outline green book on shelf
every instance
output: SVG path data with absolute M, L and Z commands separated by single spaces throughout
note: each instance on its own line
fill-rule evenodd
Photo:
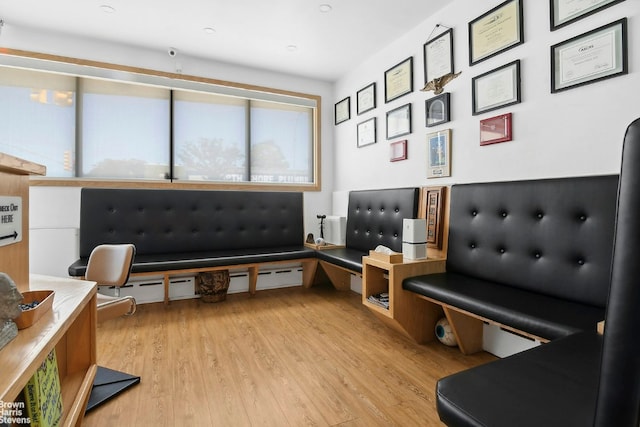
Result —
M 55 350 L 52 350 L 33 376 L 27 383 L 24 389 L 25 404 L 32 427 L 54 427 L 59 425 L 62 413 L 62 399 L 59 374 Z

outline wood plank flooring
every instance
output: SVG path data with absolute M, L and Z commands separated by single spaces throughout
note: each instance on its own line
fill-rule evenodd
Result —
M 170 305 L 156 304 L 141 304 L 133 317 L 110 320 L 98 326 L 98 363 L 103 366 L 142 376 L 140 384 L 87 414 L 84 425 L 89 426 L 415 426 L 441 425 L 435 409 L 434 386 L 438 378 L 494 359 L 487 352 L 465 357 L 457 348 L 449 348 L 437 342 L 421 346 L 383 325 L 362 305 L 360 295 L 349 291 L 339 291 L 327 286 L 315 286 L 311 289 L 293 288 L 260 291 L 253 297 L 243 294 L 232 294 L 222 303 L 204 303 L 198 300 L 173 301 Z

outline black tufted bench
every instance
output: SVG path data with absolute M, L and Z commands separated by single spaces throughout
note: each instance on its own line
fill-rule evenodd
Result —
M 438 381 L 436 389 L 437 408 L 441 421 L 452 427 L 482 426 L 501 427 L 536 427 L 541 426 L 584 427 L 640 426 L 640 342 L 637 337 L 640 326 L 640 309 L 638 311 L 640 266 L 637 257 L 637 249 L 640 242 L 640 222 L 637 217 L 640 206 L 640 168 L 640 118 L 628 126 L 622 149 L 622 163 L 619 178 L 615 232 L 609 291 L 606 310 L 606 323 L 602 335 L 594 331 L 580 332 L 521 353 L 445 377 Z M 599 199 L 598 193 L 594 192 L 592 198 Z M 581 268 L 589 264 L 587 258 Z
M 595 330 L 596 324 L 604 318 L 610 279 L 618 177 L 614 176 L 585 177 L 453 185 L 450 194 L 450 214 L 446 272 L 409 278 L 403 281 L 403 288 L 442 307 L 458 339 L 460 349 L 467 354 L 481 350 L 483 322 L 488 322 L 529 337 L 545 342 L 586 330 Z
M 397 188 L 393 189 L 365 190 L 353 191 L 349 193 L 346 227 L 345 246 L 337 248 L 317 251 L 317 256 L 320 264 L 327 274 L 335 287 L 339 289 L 350 289 L 350 274 L 362 275 L 362 257 L 369 254 L 369 250 L 375 249 L 379 245 L 386 246 L 397 252 L 402 252 L 402 240 L 403 218 L 417 218 L 419 199 L 419 188 Z
M 77 277 L 84 276 L 89 255 L 97 245 L 105 243 L 134 243 L 137 251 L 132 270 L 132 276 L 163 273 L 165 286 L 165 302 L 168 301 L 169 276 L 176 273 L 210 271 L 241 266 L 249 269 L 249 292 L 255 293 L 259 265 L 267 263 L 302 262 L 304 284 L 309 285 L 312 278 L 310 267 L 315 265 L 315 251 L 304 246 L 303 193 L 276 192 L 131 189 L 107 189 L 83 188 L 81 194 L 79 259 L 68 268 L 69 275 Z

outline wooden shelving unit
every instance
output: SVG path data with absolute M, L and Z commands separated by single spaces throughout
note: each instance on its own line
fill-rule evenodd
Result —
M 0 365 L 2 372 L 0 376 L 0 400 L 4 402 L 14 402 L 26 384 L 50 352 L 55 348 L 56 352 L 60 377 L 63 406 L 63 413 L 60 426 L 80 426 L 96 372 L 96 322 L 97 318 L 96 303 L 97 286 L 94 282 L 37 275 L 30 275 L 30 290 L 54 290 L 55 294 L 52 309 L 31 326 L 20 331 L 17 337 L 0 350 Z
M 435 273 L 444 271 L 446 259 L 407 260 L 397 263 L 392 263 L 371 257 L 366 255 L 363 259 L 363 274 L 362 303 L 374 313 L 383 323 L 421 343 L 432 341 L 435 337 L 434 330 L 436 321 L 443 316 L 441 307 L 428 301 L 417 297 L 413 294 L 402 289 L 402 281 L 408 277 Z M 389 292 L 389 308 L 386 309 L 368 301 L 368 297 L 382 292 Z

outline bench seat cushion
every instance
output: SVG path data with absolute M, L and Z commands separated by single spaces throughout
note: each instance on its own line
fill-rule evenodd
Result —
M 449 376 L 439 380 L 436 387 L 437 409 L 441 420 L 448 426 L 534 427 L 547 426 L 580 427 L 592 425 L 596 402 L 599 377 L 599 367 L 602 348 L 602 337 L 595 332 L 583 332 L 535 348 L 530 350 Z M 523 406 L 530 409 L 523 412 Z
M 136 255 L 132 269 L 132 273 L 141 273 L 161 271 L 191 269 L 259 263 L 283 261 L 294 261 L 306 258 L 315 258 L 315 251 L 303 246 L 296 246 L 292 247 L 259 248 L 240 250 L 235 250 L 158 254 Z M 87 258 L 81 258 L 69 267 L 69 275 L 74 276 L 83 276 L 86 270 Z
M 317 251 L 317 258 L 330 263 L 347 269 L 355 272 L 362 273 L 362 257 L 369 254 L 361 250 L 348 248 L 337 248 L 331 249 Z
M 598 322 L 604 319 L 605 313 L 604 308 L 578 303 L 517 288 L 498 284 L 469 276 L 455 273 L 441 273 L 404 279 L 403 288 L 483 317 L 545 339 L 552 340 L 585 330 L 595 330 Z

